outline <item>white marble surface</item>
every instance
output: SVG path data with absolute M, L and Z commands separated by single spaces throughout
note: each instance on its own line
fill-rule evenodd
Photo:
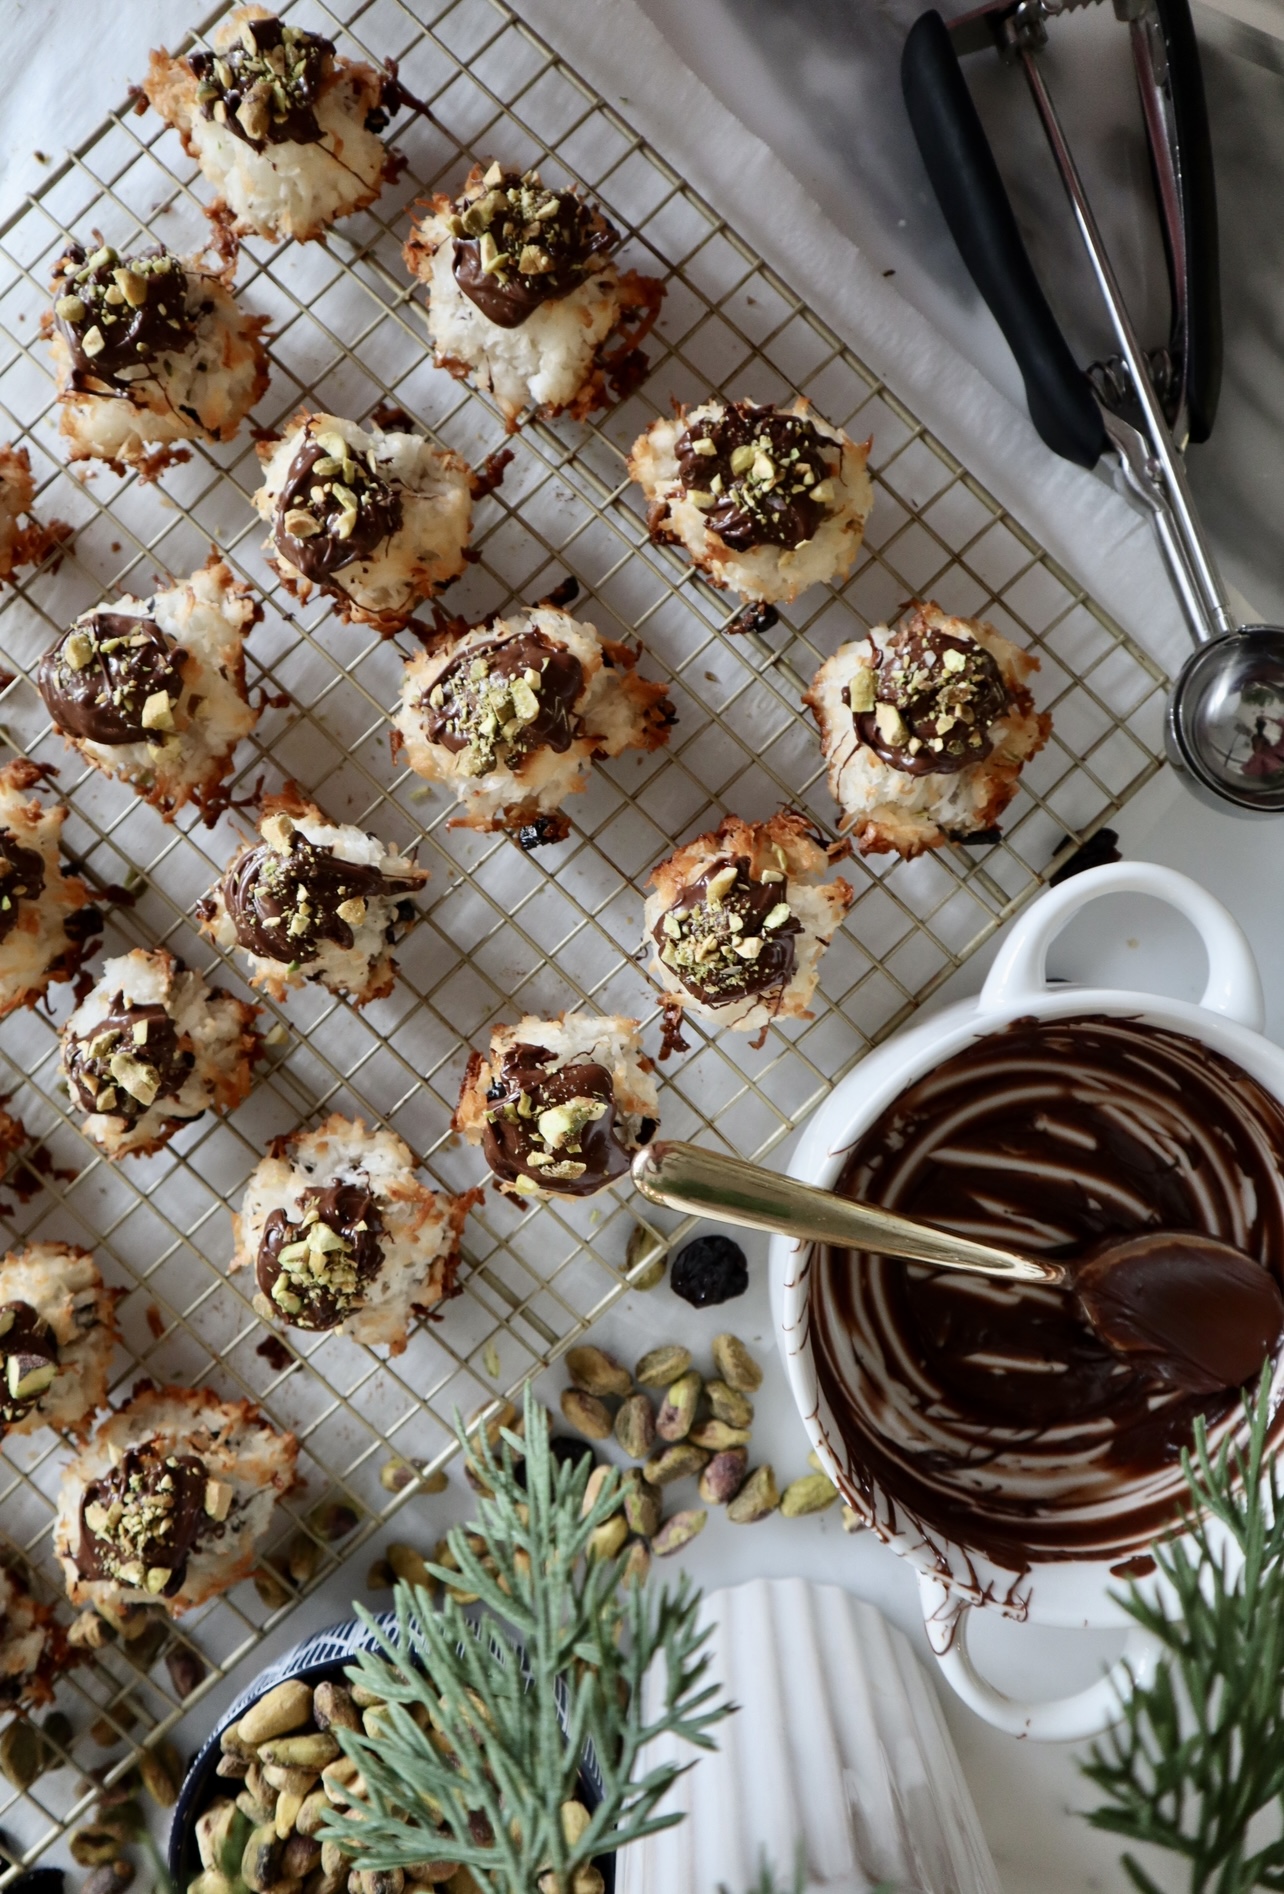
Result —
M 902 112 L 896 70 L 901 40 L 918 0 L 642 0 L 647 11 L 712 90 L 783 157 L 828 215 L 981 370 L 1019 402 L 1020 390 L 1000 338 L 960 269 L 928 193 Z M 1260 610 L 1284 616 L 1284 432 L 1276 295 L 1284 238 L 1278 210 L 1284 178 L 1284 81 L 1214 46 L 1206 58 L 1221 188 L 1228 344 L 1226 391 L 1216 438 L 1193 459 L 1195 486 L 1228 572 Z M 43 172 L 34 148 L 57 154 L 141 68 L 147 46 L 188 22 L 173 0 L 124 0 L 105 18 L 88 0 L 10 0 L 0 13 L 0 56 L 6 73 L 22 72 L 21 93 L 11 93 L 0 170 L 0 208 L 9 209 Z M 1085 1800 L 1071 1753 L 999 1737 L 952 1703 L 946 1709 L 1008 1894 L 1076 1894 L 1124 1887 L 1115 1844 L 1066 1812 Z M 1272 1035 L 1284 1038 L 1284 982 L 1276 969 L 1284 922 L 1284 885 L 1266 866 L 1279 849 L 1279 831 L 1201 809 L 1163 777 L 1132 805 L 1121 824 L 1126 852 L 1169 862 L 1198 876 L 1237 912 L 1263 960 Z M 1059 25 L 1055 73 L 1075 127 L 1089 126 L 1084 155 L 1104 218 L 1142 307 L 1153 309 L 1159 280 L 1136 204 L 1142 164 L 1136 141 L 1120 133 L 1092 137 L 1094 113 L 1132 117 L 1127 77 L 1111 76 L 1114 24 L 1105 8 Z M 736 1529 L 716 1519 L 685 1561 L 695 1577 L 709 1587 L 755 1573 L 832 1578 L 872 1600 L 913 1633 L 917 1626 L 915 1586 L 900 1564 L 874 1542 L 844 1536 L 836 1515 Z M 1137 966 L 1165 990 L 1197 995 L 1200 956 L 1182 927 L 1144 903 L 1118 903 L 1087 918 L 1058 951 L 1058 971 L 1126 983 Z M 663 1291 L 627 1299 L 602 1323 L 601 1342 L 629 1359 L 679 1330 L 698 1347 L 728 1322 L 767 1355 L 772 1347 L 765 1281 L 757 1269 L 749 1295 L 731 1309 L 693 1315 Z M 1113 1639 L 1044 1632 L 994 1620 L 976 1644 L 994 1676 L 1037 1694 L 1085 1679 L 1114 1651 Z M 1027 104 L 996 67 L 977 82 L 989 124 L 1026 179 L 1018 209 L 1041 224 L 1040 261 L 1071 258 L 1056 190 L 1021 161 Z M 804 1470 L 805 1446 L 780 1375 L 772 1374 L 760 1400 L 756 1438 L 786 1479 Z M 345 1613 L 356 1573 L 338 1576 L 295 1613 L 264 1654 Z M 445 1502 L 417 1502 L 392 1534 L 425 1542 L 467 1507 L 458 1479 Z M 1066 320 L 1090 342 L 1096 334 L 1085 298 L 1069 295 Z M 217 1698 L 193 1714 L 190 1747 L 217 1709 Z M 974 990 L 984 966 L 976 961 L 958 978 L 960 989 Z M 1156 1871 L 1161 1886 L 1181 1884 L 1163 1862 Z M 575 0 L 579 6 L 609 9 L 613 0 Z

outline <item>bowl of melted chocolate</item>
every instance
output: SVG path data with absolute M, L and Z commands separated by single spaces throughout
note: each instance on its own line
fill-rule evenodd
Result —
M 1262 1036 L 1262 995 L 1250 948 L 1232 917 L 1192 881 L 1150 864 L 1116 864 L 1084 873 L 1042 897 L 1011 928 L 979 998 L 951 1006 L 876 1049 L 832 1094 L 810 1123 L 790 1168 L 804 1180 L 1026 1254 L 1076 1263 L 1106 1243 L 1153 1232 L 1188 1232 L 1227 1244 L 1284 1285 L 1284 1052 Z M 1243 1389 L 1193 1387 L 1103 1343 L 1070 1292 L 1043 1284 L 1013 1284 L 778 1238 L 771 1249 L 782 1348 L 795 1397 L 814 1441 L 847 1500 L 885 1542 L 919 1569 L 932 1641 L 956 1687 L 990 1720 L 1028 1734 L 1073 1735 L 1104 1727 L 1119 1704 L 1101 1681 L 1082 1697 L 1047 1706 L 1014 1705 L 976 1677 L 962 1634 L 967 1607 L 982 1604 L 1051 1625 L 1102 1626 L 1128 1623 L 1110 1592 L 1154 1572 L 1153 1543 L 1180 1530 L 1187 1491 L 1179 1462 L 1202 1415 L 1213 1446 L 1243 1426 Z M 1048 943 L 1084 903 L 1109 892 L 1145 892 L 1181 910 L 1202 934 L 1210 963 L 1207 987 L 1198 1005 L 1145 993 L 1047 983 Z M 1204 1286 L 1202 1300 L 1217 1322 L 1229 1306 Z M 1277 1343 L 1270 1369 L 1284 1392 L 1284 1363 Z

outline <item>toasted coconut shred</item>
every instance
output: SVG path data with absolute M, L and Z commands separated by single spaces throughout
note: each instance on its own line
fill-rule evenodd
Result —
M 0 581 L 11 579 L 18 566 L 38 564 L 69 537 L 72 529 L 57 519 L 46 528 L 35 520 L 31 511 L 36 497 L 28 450 L 8 443 L 0 444 Z
M 101 930 L 102 918 L 84 881 L 63 871 L 60 838 L 68 813 L 66 805 L 31 792 L 48 780 L 52 772 L 24 758 L 0 767 L 0 1018 L 22 1005 L 33 1006 L 54 983 L 72 980 Z
M 427 871 L 371 834 L 352 825 L 334 824 L 293 789 L 263 800 L 258 842 L 244 842 L 215 889 L 196 906 L 200 929 L 225 953 L 240 947 L 249 960 L 251 982 L 279 1000 L 291 989 L 312 980 L 363 1005 L 392 991 L 397 964 L 390 950 L 419 917 L 411 897 L 428 881 Z
M 527 843 L 560 839 L 569 831 L 565 819 L 553 821 L 568 797 L 585 791 L 594 759 L 615 757 L 631 749 L 650 751 L 667 743 L 673 715 L 665 685 L 641 678 L 636 669 L 639 650 L 600 638 L 594 627 L 554 608 L 540 607 L 469 629 L 418 654 L 406 663 L 393 740 L 414 772 L 451 790 L 464 813 L 455 821 L 481 831 L 506 830 L 522 834 Z
M 729 816 L 714 830 L 682 846 L 652 870 L 643 926 L 644 945 L 655 954 L 649 969 L 664 990 L 671 1017 L 689 1011 L 720 1026 L 741 1032 L 764 1031 L 777 1018 L 810 1018 L 808 1006 L 817 984 L 821 959 L 855 896 L 846 880 L 821 881 L 836 853 L 817 842 L 803 816 L 784 810 L 763 824 Z M 680 1035 L 671 1029 L 667 1044 L 677 1048 Z
M 878 626 L 864 639 L 843 645 L 821 666 L 804 699 L 816 718 L 827 763 L 830 792 L 840 809 L 842 830 L 851 834 L 863 853 L 894 852 L 908 858 L 993 827 L 1016 793 L 1022 767 L 1045 745 L 1051 732 L 1051 716 L 1036 709 L 1026 680 L 1038 669 L 1038 659 L 1010 642 L 984 621 L 951 617 L 933 602 L 913 601 L 895 627 Z
M 98 458 L 121 470 L 132 465 L 149 479 L 185 454 L 184 441 L 229 442 L 268 386 L 269 372 L 263 334 L 268 318 L 243 313 L 231 292 L 231 268 L 213 269 L 162 250 L 124 256 L 107 244 L 90 253 L 73 244 L 54 268 L 54 306 L 42 319 L 57 379 L 62 429 L 71 459 Z
M 118 1607 L 150 1601 L 176 1616 L 227 1590 L 252 1572 L 277 1501 L 294 1486 L 298 1444 L 293 1435 L 273 1428 L 251 1402 L 223 1402 L 210 1390 L 171 1387 L 144 1389 L 99 1426 L 92 1439 L 63 1470 L 54 1529 L 54 1551 L 62 1568 L 69 1599 L 76 1606 Z
M 258 1009 L 212 987 L 164 949 L 137 949 L 106 961 L 99 979 L 62 1028 L 62 1069 L 74 1103 L 86 1114 L 81 1129 L 109 1159 L 157 1151 L 184 1125 L 209 1110 L 232 1111 L 248 1094 L 261 1043 L 253 1025 Z
M 115 1306 L 123 1291 L 106 1288 L 89 1251 L 58 1242 L 35 1242 L 5 1255 L 0 1264 L 0 1438 L 50 1427 L 85 1436 L 94 1411 L 106 1406 L 112 1353 L 118 1339 Z
M 472 523 L 472 475 L 463 459 L 414 433 L 361 426 L 333 415 L 302 412 L 296 416 L 280 443 L 259 445 L 264 477 L 253 503 L 270 527 L 269 558 L 288 590 L 305 602 L 317 587 L 336 600 L 341 616 L 390 634 L 403 627 L 420 603 L 433 596 L 464 570 Z
M 872 487 L 866 466 L 871 442 L 855 443 L 798 397 L 788 409 L 711 401 L 654 422 L 634 445 L 628 462 L 630 475 L 644 489 L 652 538 L 681 545 L 709 582 L 751 601 L 789 603 L 814 583 L 843 581 L 853 568 L 872 505 Z
M 460 1240 L 468 1210 L 481 1194 L 475 1191 L 456 1196 L 432 1191 L 418 1180 L 413 1154 L 400 1137 L 334 1114 L 315 1131 L 294 1134 L 260 1162 L 250 1179 L 234 1229 L 236 1247 L 231 1269 L 253 1269 L 258 1287 L 253 1306 L 264 1319 L 297 1329 L 336 1332 L 358 1342 L 387 1346 L 393 1356 L 404 1351 L 414 1321 L 457 1292 Z
M 198 572 L 146 600 L 126 598 L 83 614 L 42 659 L 38 682 L 50 714 L 70 747 L 107 775 L 127 782 L 167 819 L 193 801 L 209 823 L 221 812 L 236 745 L 253 730 L 261 710 L 248 702 L 243 641 L 263 610 L 247 587 L 235 581 L 229 568 L 215 554 Z
M 481 1145 L 499 1190 L 527 1201 L 558 1195 L 587 1195 L 599 1190 L 627 1173 L 632 1152 L 651 1139 L 660 1119 L 652 1061 L 642 1052 L 637 1021 L 621 1017 L 571 1014 L 551 1021 L 531 1016 L 492 1031 L 488 1056 L 471 1055 L 452 1126 L 472 1144 Z
M 263 7 L 250 6 L 237 9 L 211 36 L 210 51 L 179 58 L 154 50 L 143 89 L 149 103 L 180 135 L 184 147 L 218 195 L 209 215 L 229 222 L 235 234 L 301 242 L 320 238 L 332 223 L 372 204 L 400 166 L 380 137 L 401 96 L 388 74 L 338 54 L 331 40 L 279 20 Z
M 0 1706 L 8 1708 L 19 1704 L 38 1705 L 52 1700 L 52 1679 L 67 1661 L 66 1637 L 49 1609 L 36 1602 L 19 1572 L 11 1563 L 0 1564 Z
M 457 199 L 441 193 L 423 203 L 404 252 L 407 268 L 428 290 L 428 323 L 438 365 L 493 395 L 511 430 L 527 412 L 549 417 L 568 410 L 580 418 L 611 400 L 610 385 L 654 321 L 664 289 L 658 281 L 620 270 L 610 256 L 620 239 L 601 211 L 574 191 L 545 188 L 537 171 L 520 174 L 497 163 L 473 167 Z

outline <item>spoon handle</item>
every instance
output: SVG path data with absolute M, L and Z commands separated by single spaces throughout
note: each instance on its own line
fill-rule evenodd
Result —
M 634 1184 L 648 1200 L 677 1210 L 809 1241 L 823 1242 L 1018 1282 L 1065 1283 L 1065 1270 L 1059 1262 L 1039 1261 L 947 1232 L 884 1209 L 853 1201 L 759 1166 L 688 1143 L 658 1139 L 637 1152 L 632 1165 Z

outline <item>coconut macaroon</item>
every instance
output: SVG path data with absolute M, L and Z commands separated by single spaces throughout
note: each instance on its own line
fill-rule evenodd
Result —
M 90 1252 L 63 1243 L 42 1241 L 8 1253 L 0 1263 L 0 1438 L 50 1427 L 85 1436 L 94 1411 L 106 1405 L 112 1354 L 118 1335 L 114 1308 L 123 1291 L 106 1289 Z
M 262 7 L 250 6 L 237 9 L 212 35 L 210 48 L 180 57 L 154 50 L 142 89 L 148 102 L 180 135 L 185 150 L 218 194 L 209 214 L 242 235 L 304 241 L 321 237 L 331 223 L 371 204 L 401 164 L 379 137 L 403 96 L 391 74 L 338 55 L 329 38 L 283 22 Z
M 697 568 L 712 584 L 733 590 L 747 600 L 773 604 L 790 602 L 813 583 L 843 581 L 853 566 L 872 504 L 872 487 L 866 468 L 870 442 L 857 443 L 818 416 L 801 396 L 788 409 L 714 400 L 653 423 L 634 445 L 628 464 L 631 477 L 642 486 L 648 505 L 648 525 L 653 539 L 683 544 Z
M 223 812 L 235 746 L 254 728 L 261 710 L 248 702 L 243 639 L 262 614 L 248 587 L 235 581 L 229 568 L 215 554 L 199 571 L 148 599 L 121 598 L 116 604 L 84 613 L 41 659 L 37 683 L 54 724 L 80 756 L 107 775 L 129 783 L 168 820 L 188 802 L 195 802 L 208 826 Z
M 193 440 L 230 441 L 269 383 L 263 332 L 268 318 L 242 313 L 231 292 L 231 270 L 216 271 L 161 249 L 127 256 L 104 244 L 90 254 L 73 244 L 54 267 L 54 306 L 42 319 L 42 331 L 49 339 L 61 407 L 61 432 L 68 439 L 70 459 L 98 458 L 120 471 L 134 465 L 149 479 L 174 460 L 188 457 L 182 444 Z
M 455 1293 L 462 1228 L 477 1191 L 456 1197 L 435 1192 L 418 1181 L 413 1153 L 398 1136 L 334 1114 L 316 1130 L 279 1140 L 251 1175 L 234 1229 L 236 1247 L 231 1269 L 253 1268 L 258 1288 L 253 1304 L 263 1319 L 310 1331 L 334 1330 L 357 1342 L 388 1345 L 391 1354 L 403 1353 L 413 1321 Z
M 280 1001 L 291 988 L 312 980 L 363 1005 L 392 991 L 397 964 L 390 950 L 420 916 L 411 897 L 429 879 L 426 871 L 361 828 L 330 822 L 319 809 L 291 788 L 263 800 L 258 842 L 244 842 L 216 887 L 194 910 L 203 931 L 221 950 L 244 949 L 251 965 L 251 983 Z
M 63 872 L 60 839 L 69 811 L 65 804 L 30 793 L 55 773 L 45 766 L 20 758 L 0 768 L 0 1018 L 20 1006 L 37 1004 L 52 984 L 73 979 L 102 929 L 102 916 L 83 880 Z
M 0 443 L 0 581 L 10 580 L 18 566 L 37 564 L 71 535 L 72 528 L 56 519 L 46 528 L 31 516 L 35 497 L 35 486 L 27 449 Z
M 150 1601 L 176 1616 L 229 1589 L 253 1570 L 277 1500 L 294 1486 L 298 1444 L 293 1435 L 273 1428 L 251 1402 L 222 1402 L 211 1389 L 142 1387 L 127 1404 L 101 1423 L 92 1439 L 62 1471 L 53 1545 L 72 1605 L 116 1608 Z
M 281 442 L 259 444 L 265 476 L 253 502 L 272 530 L 267 545 L 272 563 L 289 591 L 306 602 L 314 586 L 334 597 L 343 618 L 369 624 L 387 635 L 403 627 L 419 603 L 437 593 L 463 570 L 471 530 L 472 475 L 462 458 L 411 432 L 363 427 L 333 415 L 303 412 L 295 417 Z
M 830 791 L 841 810 L 841 828 L 852 833 L 863 853 L 894 852 L 906 857 L 991 829 L 1014 795 L 1022 766 L 1043 747 L 1052 729 L 1049 714 L 1036 711 L 1025 680 L 1039 667 L 1037 658 L 1012 644 L 984 621 L 951 617 L 934 603 L 915 600 L 893 628 L 875 627 L 866 639 L 842 645 L 820 668 L 803 700 L 815 715 L 827 764 Z
M 438 366 L 494 395 L 511 432 L 528 409 L 546 418 L 568 410 L 579 419 L 609 402 L 612 382 L 623 393 L 646 366 L 637 346 L 654 321 L 664 292 L 660 282 L 631 271 L 622 274 L 611 257 L 621 238 L 600 210 L 574 190 L 544 187 L 537 171 L 516 172 L 496 163 L 472 168 L 457 199 L 440 193 L 424 203 L 403 251 L 408 270 L 428 289 L 428 324 Z
M 493 1029 L 488 1056 L 471 1053 L 452 1127 L 481 1148 L 500 1191 L 523 1199 L 594 1193 L 627 1173 L 633 1152 L 652 1138 L 660 1120 L 652 1062 L 641 1050 L 637 1021 L 617 1016 L 571 1014 L 549 1022 L 533 1016 Z
M 49 1608 L 36 1602 L 20 1572 L 9 1562 L 0 1562 L 0 1710 L 20 1704 L 36 1705 L 48 1702 L 53 1696 L 52 1679 L 65 1664 L 68 1655 L 65 1635 Z
M 566 837 L 570 822 L 559 812 L 565 799 L 586 789 L 593 759 L 614 757 L 629 749 L 652 750 L 666 743 L 674 716 L 665 686 L 637 675 L 638 650 L 601 638 L 592 625 L 543 605 L 454 634 L 407 661 L 392 742 L 419 776 L 449 787 L 464 810 L 458 824 L 483 831 L 509 830 L 528 847 Z
M 73 1103 L 88 1114 L 80 1128 L 109 1159 L 158 1151 L 184 1125 L 211 1109 L 229 1113 L 246 1098 L 262 1045 L 253 1023 L 259 1009 L 215 988 L 164 949 L 137 950 L 106 960 L 101 976 L 61 1029 L 62 1069 Z
M 820 959 L 853 900 L 855 892 L 845 880 L 821 881 L 837 853 L 817 842 L 803 816 L 784 810 L 763 824 L 729 816 L 714 830 L 682 846 L 653 870 L 644 911 L 644 943 L 656 950 L 651 969 L 666 993 L 666 1049 L 681 1049 L 680 1022 L 684 1010 L 736 1031 L 764 1031 L 777 1018 L 809 1018 L 808 1005 L 817 984 Z

